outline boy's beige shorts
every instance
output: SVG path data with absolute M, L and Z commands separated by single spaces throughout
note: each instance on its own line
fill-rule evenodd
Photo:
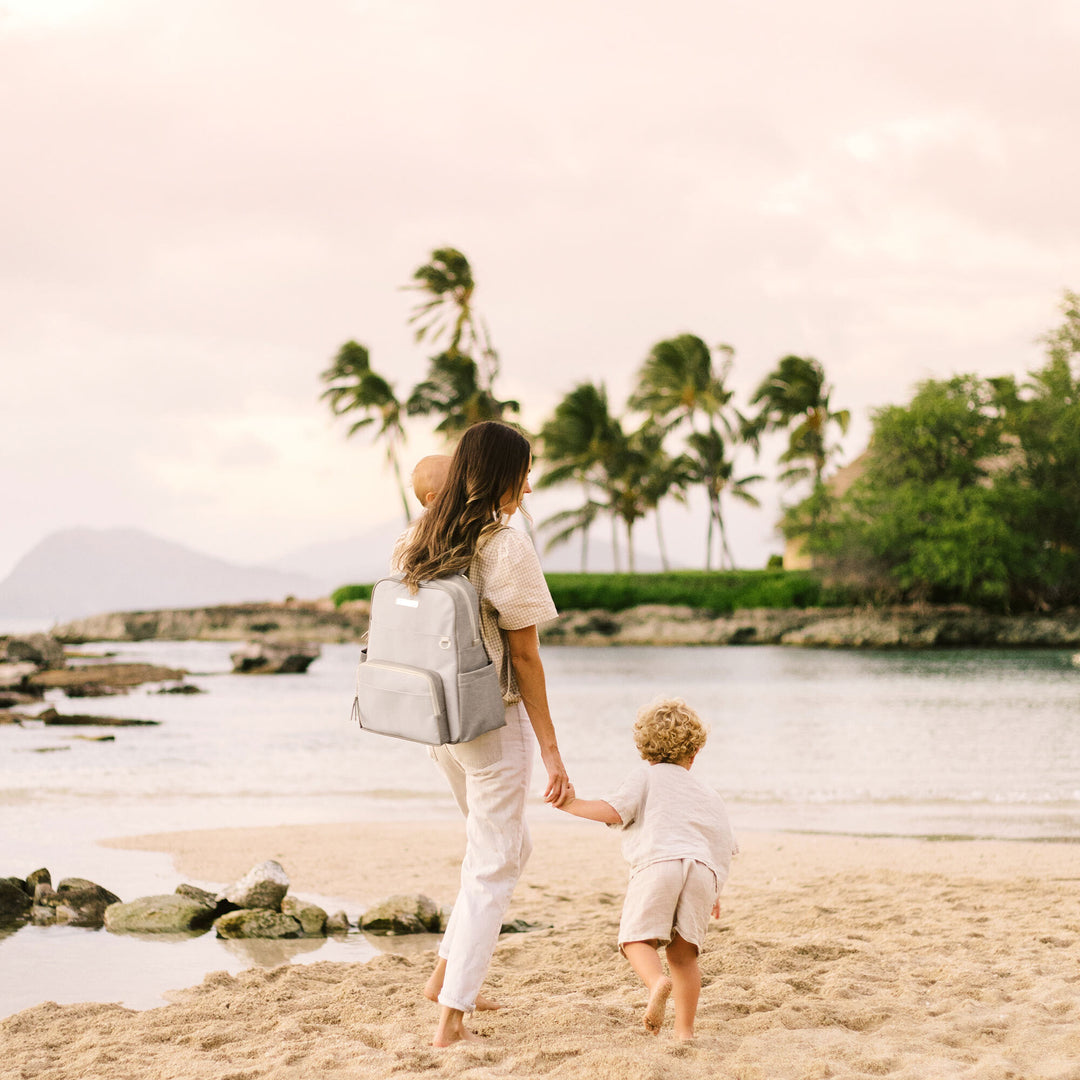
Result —
M 718 894 L 717 879 L 712 870 L 704 864 L 691 859 L 654 862 L 634 872 L 629 880 L 620 923 L 618 939 L 620 950 L 626 942 L 645 941 L 667 946 L 676 930 L 683 939 L 701 949 L 705 940 L 709 919 Z

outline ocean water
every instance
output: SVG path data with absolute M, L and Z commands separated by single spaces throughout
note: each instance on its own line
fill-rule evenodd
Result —
M 874 835 L 985 837 L 1066 841 L 1080 840 L 1080 668 L 1065 651 L 862 652 L 759 647 L 632 648 L 546 648 L 543 654 L 553 715 L 571 777 L 583 797 L 602 797 L 637 760 L 629 730 L 639 707 L 660 695 L 681 695 L 702 714 L 712 732 L 694 772 L 724 794 L 737 831 L 776 829 Z M 49 700 L 62 710 L 159 720 L 161 726 L 140 728 L 0 727 L 0 875 L 24 876 L 37 867 L 99 881 L 125 898 L 173 889 L 179 880 L 165 856 L 98 847 L 103 838 L 182 829 L 350 821 L 455 819 L 457 811 L 424 748 L 361 733 L 348 719 L 357 646 L 328 646 L 305 675 L 255 677 L 231 675 L 230 644 L 152 642 L 85 646 L 83 652 L 182 667 L 205 694 L 173 697 L 138 687 L 126 696 L 70 701 L 55 693 Z M 357 934 L 312 951 L 310 942 L 283 946 L 257 957 L 209 937 L 164 944 L 59 928 L 27 928 L 0 940 L 0 970 L 23 973 L 0 992 L 0 1015 L 42 1000 L 122 1000 L 137 1007 L 160 1003 L 160 989 L 197 982 L 204 971 L 285 960 L 367 958 L 379 945 Z M 119 976 L 87 990 L 85 975 L 118 960 Z M 555 813 L 538 801 L 542 783 L 538 769 L 531 815 Z M 115 734 L 115 742 L 91 742 L 76 735 Z

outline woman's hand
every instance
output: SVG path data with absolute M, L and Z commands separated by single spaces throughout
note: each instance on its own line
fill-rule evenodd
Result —
M 575 798 L 574 787 L 570 781 L 558 750 L 547 753 L 541 752 L 541 756 L 548 774 L 548 782 L 543 795 L 544 801 L 556 807 L 560 807 Z

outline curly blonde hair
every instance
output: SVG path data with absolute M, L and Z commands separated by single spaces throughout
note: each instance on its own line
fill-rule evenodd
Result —
M 705 744 L 708 734 L 708 729 L 695 711 L 680 698 L 671 698 L 657 701 L 642 708 L 639 712 L 633 729 L 635 743 L 643 759 L 652 763 L 681 763 L 695 755 Z

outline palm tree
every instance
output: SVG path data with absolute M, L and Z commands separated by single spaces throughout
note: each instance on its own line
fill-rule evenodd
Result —
M 440 412 L 444 418 L 434 429 L 448 439 L 459 435 L 472 424 L 485 420 L 502 420 L 508 412 L 518 413 L 520 407 L 517 401 L 496 399 L 489 390 L 481 386 L 477 365 L 469 355 L 445 352 L 431 358 L 428 378 L 414 387 L 405 407 L 408 415 L 426 415 Z
M 584 500 L 580 507 L 553 515 L 542 523 L 542 528 L 560 527 L 560 531 L 548 539 L 547 549 L 566 541 L 577 531 L 582 535 L 582 572 L 587 567 L 588 530 L 602 511 L 610 512 L 610 467 L 625 439 L 619 422 L 610 413 L 606 390 L 603 384 L 582 383 L 569 392 L 556 407 L 553 415 L 542 427 L 539 436 L 540 456 L 546 468 L 537 482 L 538 490 L 576 481 L 582 488 Z M 599 489 L 601 498 L 593 498 L 594 489 Z M 618 559 L 617 542 L 614 554 Z
M 821 487 L 827 462 L 839 451 L 839 445 L 828 445 L 829 426 L 835 424 L 845 435 L 850 422 L 849 410 L 832 411 L 829 404 L 833 387 L 827 386 L 823 366 L 814 358 L 789 355 L 782 358 L 775 369 L 762 382 L 751 399 L 751 405 L 761 405 L 757 416 L 747 424 L 748 438 L 755 442 L 762 432 L 790 428 L 788 448 L 780 457 L 780 463 L 791 465 L 779 478 L 790 485 L 811 477 L 815 489 Z
M 406 438 L 402 420 L 402 407 L 388 381 L 371 369 L 368 349 L 352 340 L 341 346 L 332 363 L 320 376 L 327 388 L 319 397 L 327 400 L 334 417 L 359 412 L 366 414 L 352 424 L 346 433 L 347 438 L 378 421 L 379 426 L 374 438 L 384 441 L 387 459 L 395 475 L 407 523 L 411 520 L 410 508 L 400 466 L 399 450 Z
M 637 389 L 629 401 L 632 407 L 644 410 L 655 420 L 666 422 L 669 432 L 686 423 L 691 429 L 690 439 L 698 436 L 701 441 L 691 464 L 679 466 L 683 492 L 690 476 L 705 488 L 709 506 L 706 569 L 711 565 L 713 525 L 719 524 L 724 547 L 730 561 L 718 500 L 713 489 L 725 449 L 718 426 L 733 443 L 739 438 L 747 422 L 732 405 L 733 392 L 726 384 L 734 353 L 731 345 L 721 344 L 715 348 L 722 358 L 718 370 L 714 368 L 712 352 L 702 338 L 691 334 L 682 334 L 655 344 L 639 370 Z M 719 459 L 709 457 L 715 450 L 712 439 L 719 441 Z M 704 431 L 698 431 L 698 417 L 704 421 Z
M 673 458 L 663 447 L 665 431 L 648 419 L 645 425 L 637 435 L 643 447 L 645 456 L 644 471 L 640 478 L 641 493 L 644 503 L 654 513 L 659 551 L 663 570 L 670 570 L 659 505 L 664 499 L 670 497 L 681 503 L 686 504 L 686 488 L 696 481 L 690 458 L 683 453 Z
M 684 334 L 655 344 L 638 372 L 638 385 L 629 402 L 630 407 L 643 411 L 656 418 L 668 421 L 671 428 L 685 421 L 695 430 L 699 413 L 710 424 L 718 421 L 730 432 L 730 421 L 727 411 L 734 393 L 724 385 L 730 369 L 734 350 L 728 345 L 718 345 L 716 350 L 724 356 L 718 372 L 714 369 L 710 349 L 701 338 L 690 334 Z
M 416 340 L 421 343 L 430 331 L 434 342 L 445 333 L 449 332 L 450 341 L 447 351 L 453 354 L 459 353 L 462 339 L 469 332 L 472 337 L 473 324 L 472 295 L 475 288 L 471 267 L 465 255 L 454 248 L 441 248 L 433 251 L 429 262 L 418 268 L 412 276 L 416 284 L 405 287 L 427 294 L 427 298 L 417 303 L 409 320 L 410 324 L 420 323 L 415 332 Z
M 423 294 L 408 322 L 416 325 L 415 335 L 417 342 L 446 340 L 445 349 L 431 358 L 427 378 L 414 388 L 405 407 L 410 415 L 442 413 L 445 419 L 435 429 L 450 439 L 478 420 L 503 419 L 507 413 L 519 413 L 519 402 L 499 399 L 494 395 L 494 384 L 499 368 L 499 357 L 491 344 L 486 325 L 476 310 L 473 301 L 476 284 L 467 256 L 455 248 L 441 248 L 433 251 L 429 261 L 414 271 L 412 284 L 405 287 Z
M 760 475 L 754 474 L 736 479 L 734 473 L 734 459 L 727 456 L 727 450 L 723 436 L 712 426 L 706 432 L 693 432 L 687 439 L 689 450 L 689 472 L 691 481 L 702 485 L 706 491 L 709 509 L 706 560 L 705 570 L 711 570 L 714 524 L 717 529 L 721 545 L 720 568 L 723 568 L 725 556 L 730 569 L 735 569 L 735 563 L 728 544 L 722 506 L 722 498 L 725 494 L 756 507 L 761 503 L 748 489 L 750 485 L 765 479 Z

